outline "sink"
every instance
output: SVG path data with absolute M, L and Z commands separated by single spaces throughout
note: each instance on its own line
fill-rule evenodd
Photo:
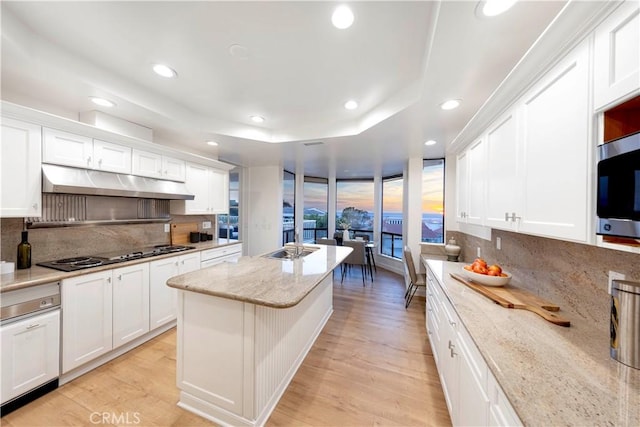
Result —
M 297 256 L 295 254 L 295 250 L 293 246 L 290 247 L 279 249 L 273 252 L 261 256 L 265 258 L 278 259 L 292 259 L 301 258 L 306 256 L 316 251 L 318 248 L 303 247 L 302 253 Z

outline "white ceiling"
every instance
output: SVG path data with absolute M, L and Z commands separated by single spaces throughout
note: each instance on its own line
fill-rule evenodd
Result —
M 306 175 L 327 176 L 333 169 L 338 177 L 372 176 L 376 171 L 386 175 L 400 173 L 409 156 L 442 157 L 446 149 L 563 7 L 567 1 L 521 1 L 501 17 L 479 18 L 475 13 L 477 1 L 351 2 L 356 21 L 350 29 L 338 30 L 330 24 L 331 11 L 340 3 L 316 1 L 286 2 L 207 2 L 133 1 L 20 2 L 2 0 L 2 99 L 77 119 L 77 113 L 95 109 L 154 129 L 154 141 L 245 166 L 281 163 L 287 170 L 303 167 Z M 168 80 L 153 75 L 151 64 L 163 61 L 178 71 L 178 79 Z M 116 102 L 117 106 L 110 109 L 94 106 L 87 97 L 100 95 Z M 439 104 L 448 98 L 462 98 L 462 107 L 452 111 L 439 110 Z M 349 99 L 358 100 L 359 108 L 350 112 L 342 106 Z M 251 123 L 250 116 L 256 114 L 266 118 L 263 124 Z M 439 142 L 431 148 L 423 145 L 428 138 Z M 205 145 L 207 139 L 219 142 L 216 148 Z M 322 145 L 307 146 L 303 143 L 323 141 Z

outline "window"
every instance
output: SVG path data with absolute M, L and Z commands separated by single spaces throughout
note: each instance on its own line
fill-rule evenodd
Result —
M 327 237 L 328 229 L 328 180 L 324 178 L 305 177 L 303 190 L 304 202 L 304 225 L 303 238 L 304 242 L 315 242 L 318 238 Z
M 337 187 L 336 198 L 336 230 L 339 231 L 345 228 L 349 228 L 351 237 L 354 238 L 356 234 L 363 234 L 368 235 L 370 240 L 373 240 L 373 220 L 374 188 L 373 180 L 341 180 L 336 183 Z
M 283 244 L 294 241 L 295 239 L 295 174 L 284 170 L 283 179 Z
M 422 242 L 437 243 L 444 243 L 444 159 L 430 159 L 428 160 L 423 160 L 422 187 Z
M 403 215 L 402 211 L 403 199 L 403 177 L 391 177 L 383 179 L 382 184 L 382 215 L 381 238 L 381 244 L 380 253 L 392 257 L 402 259 L 403 247 Z
M 233 241 L 239 240 L 239 220 L 240 180 L 240 174 L 238 169 L 234 169 L 229 172 L 229 214 L 218 215 L 217 219 L 218 223 L 218 237 L 220 240 Z

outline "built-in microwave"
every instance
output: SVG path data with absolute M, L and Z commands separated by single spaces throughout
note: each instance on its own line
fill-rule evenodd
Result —
M 597 170 L 597 234 L 634 238 L 640 238 L 640 132 L 610 142 L 599 146 Z

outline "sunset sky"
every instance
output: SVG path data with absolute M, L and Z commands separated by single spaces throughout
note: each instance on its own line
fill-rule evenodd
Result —
M 373 211 L 374 188 L 373 181 L 337 181 L 337 211 L 341 212 L 345 208 L 351 206 L 371 212 Z M 423 182 L 422 209 L 423 213 L 443 213 L 443 178 L 444 170 L 443 163 L 436 161 L 434 165 L 426 166 L 423 170 Z M 383 212 L 402 212 L 403 183 L 401 179 L 383 182 Z M 323 184 L 306 182 L 304 186 L 304 192 L 305 208 L 315 208 L 325 211 L 327 210 L 327 186 Z M 293 186 L 294 180 L 284 180 L 284 199 L 293 204 Z

